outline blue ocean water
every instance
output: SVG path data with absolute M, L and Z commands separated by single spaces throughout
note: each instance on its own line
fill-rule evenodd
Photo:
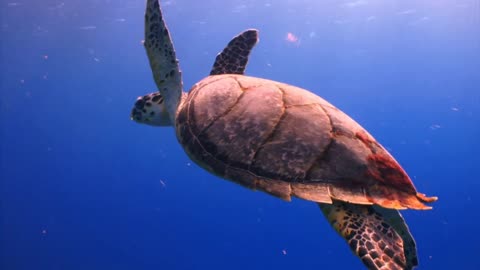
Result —
M 190 161 L 177 142 L 172 128 L 155 128 L 130 122 L 129 114 L 136 97 L 156 90 L 142 42 L 145 1 L 127 0 L 42 0 L 1 0 L 0 143 L 0 268 L 6 270 L 39 269 L 364 269 L 362 265 L 328 223 L 314 203 L 296 199 L 289 203 L 259 192 L 254 192 L 211 175 Z M 234 35 L 247 28 L 260 29 L 260 42 L 254 50 L 246 74 L 282 81 L 308 89 L 330 101 L 355 119 L 375 136 L 396 158 L 410 175 L 419 191 L 440 197 L 431 211 L 402 211 L 417 242 L 420 265 L 418 269 L 480 269 L 478 257 L 480 237 L 477 231 L 480 215 L 478 170 L 480 161 L 480 2 L 476 0 L 446 1 L 355 0 L 349 1 L 281 0 L 191 1 L 161 1 L 180 61 L 186 89 L 207 75 L 217 54 Z

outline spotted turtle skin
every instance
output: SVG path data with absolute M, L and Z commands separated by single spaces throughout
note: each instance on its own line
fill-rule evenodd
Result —
M 417 192 L 411 180 L 394 158 L 366 131 L 347 115 L 325 100 L 306 90 L 293 86 L 269 80 L 241 75 L 229 74 L 210 76 L 197 83 L 185 97 L 177 112 L 175 125 L 178 140 L 190 157 L 198 164 L 214 174 L 252 189 L 261 190 L 288 201 L 294 196 L 321 203 L 331 203 L 336 200 L 352 203 L 369 205 L 374 204 L 393 209 L 430 209 L 424 203 L 436 200 Z

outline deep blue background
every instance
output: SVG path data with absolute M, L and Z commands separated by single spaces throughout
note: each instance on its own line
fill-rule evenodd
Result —
M 315 204 L 299 200 L 287 203 L 260 192 L 254 192 L 210 175 L 190 161 L 177 143 L 171 128 L 155 128 L 136 124 L 129 119 L 130 110 L 137 96 L 156 90 L 142 44 L 144 0 L 108 0 L 1 0 L 0 185 L 1 213 L 0 268 L 5 270 L 42 269 L 363 269 L 360 261 L 352 255 L 344 241 L 332 230 Z M 248 74 L 282 81 L 312 90 L 345 111 L 372 133 L 403 165 L 420 191 L 440 198 L 432 211 L 404 211 L 404 215 L 417 241 L 421 269 L 480 269 L 479 198 L 480 104 L 480 4 L 478 0 L 445 1 L 365 0 L 353 1 L 279 0 L 195 1 L 163 1 L 165 13 L 183 70 L 186 89 L 209 73 L 214 57 L 234 35 L 246 28 L 259 28 L 261 41 L 253 53 L 247 70 Z M 298 36 L 298 42 L 289 42 L 285 39 L 288 32 Z

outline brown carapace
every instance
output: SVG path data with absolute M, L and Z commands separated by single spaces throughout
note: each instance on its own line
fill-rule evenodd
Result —
M 253 189 L 261 190 L 289 201 L 293 196 L 321 203 L 330 203 L 334 200 L 367 205 L 375 204 L 386 208 L 399 209 L 430 209 L 424 204 L 437 200 L 417 192 L 411 180 L 395 159 L 366 131 L 352 119 L 328 102 L 308 91 L 294 86 L 259 78 L 227 74 L 207 77 L 192 88 L 177 115 L 176 129 L 179 140 L 191 158 L 208 170 L 215 174 Z

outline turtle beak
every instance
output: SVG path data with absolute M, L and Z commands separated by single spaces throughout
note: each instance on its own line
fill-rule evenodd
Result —
M 130 115 L 130 120 L 135 121 L 139 120 L 137 119 L 139 118 L 135 118 L 138 117 L 139 115 L 138 109 L 137 111 L 136 108 L 133 108 Z

